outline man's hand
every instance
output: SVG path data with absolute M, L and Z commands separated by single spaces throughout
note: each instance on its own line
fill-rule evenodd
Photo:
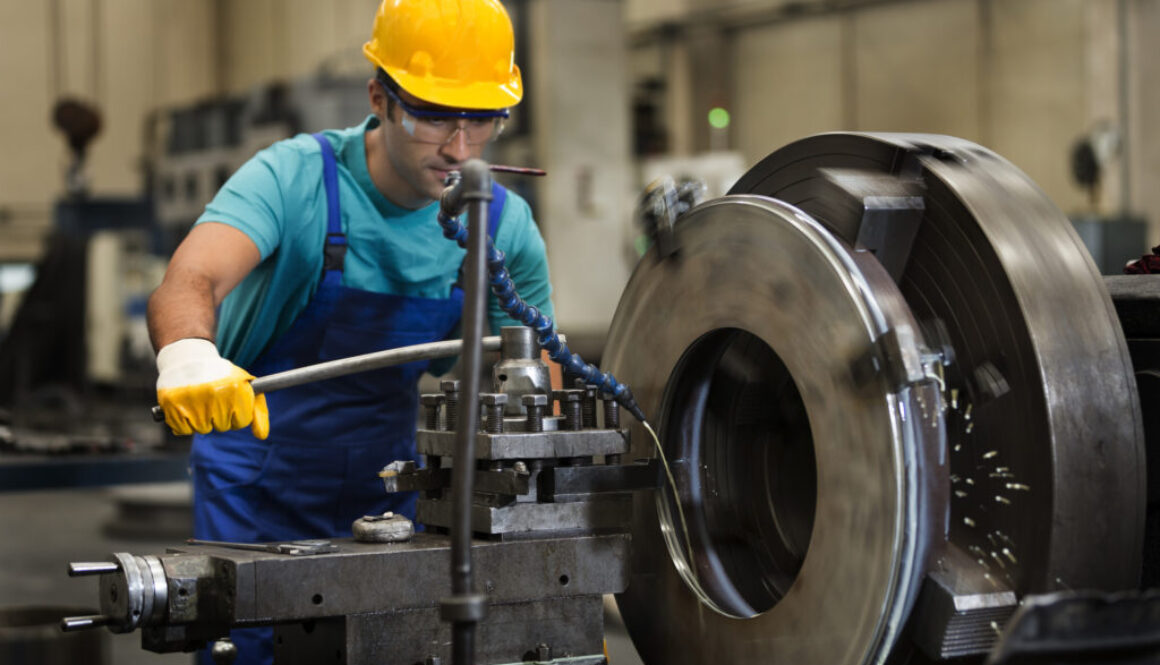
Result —
M 254 377 L 247 372 L 221 357 L 212 341 L 198 338 L 187 338 L 170 343 L 160 350 L 157 357 L 159 376 L 157 383 L 158 402 L 165 414 L 166 422 L 176 435 L 188 435 L 194 432 L 205 434 L 213 430 L 224 431 L 249 426 L 256 438 L 265 439 L 269 432 L 269 420 L 265 395 L 255 395 L 250 383 Z

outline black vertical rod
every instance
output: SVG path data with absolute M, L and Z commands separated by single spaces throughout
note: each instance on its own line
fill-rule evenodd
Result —
M 492 198 L 490 173 L 486 163 L 473 158 L 463 166 L 460 199 L 466 205 L 468 217 L 468 242 L 465 266 L 465 297 L 463 313 L 463 358 L 461 391 L 452 482 L 453 509 L 451 539 L 451 562 L 452 602 L 462 608 L 482 600 L 473 595 L 473 582 L 471 548 L 471 512 L 473 492 L 474 446 L 479 415 L 479 387 L 482 375 L 482 339 L 486 322 L 486 255 L 488 206 Z M 468 611 L 452 618 L 452 665 L 472 665 L 474 661 L 474 640 L 477 621 L 482 612 Z

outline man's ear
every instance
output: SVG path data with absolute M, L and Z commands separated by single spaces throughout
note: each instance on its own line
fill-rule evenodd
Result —
M 369 102 L 373 113 L 381 118 L 385 118 L 388 111 L 388 98 L 382 87 L 375 78 L 370 78 L 367 85 Z

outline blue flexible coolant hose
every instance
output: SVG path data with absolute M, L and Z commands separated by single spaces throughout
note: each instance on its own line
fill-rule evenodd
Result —
M 496 248 L 489 236 L 487 240 L 487 268 L 491 289 L 498 298 L 501 308 L 514 319 L 535 330 L 541 347 L 545 349 L 553 361 L 561 365 L 566 373 L 583 379 L 586 384 L 595 385 L 603 392 L 612 395 L 615 400 L 641 422 L 646 423 L 646 419 L 628 386 L 618 382 L 611 373 L 602 372 L 595 366 L 584 361 L 578 354 L 572 353 L 556 333 L 553 320 L 521 299 L 505 265 L 505 253 Z M 437 217 L 446 238 L 456 241 L 459 246 L 466 248 L 468 229 L 455 218 L 441 211 Z

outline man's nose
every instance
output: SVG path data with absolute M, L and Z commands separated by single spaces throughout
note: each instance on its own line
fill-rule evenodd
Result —
M 456 162 L 466 161 L 471 155 L 469 146 L 467 142 L 466 127 L 466 121 L 461 120 L 447 142 L 441 147 L 441 151 L 446 156 Z

